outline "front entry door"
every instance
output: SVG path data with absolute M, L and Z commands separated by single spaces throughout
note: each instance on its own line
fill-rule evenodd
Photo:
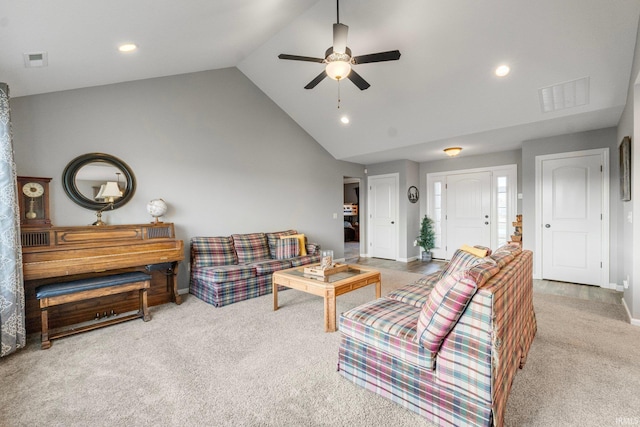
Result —
M 369 178 L 369 197 L 370 203 L 369 207 L 371 226 L 370 256 L 380 258 L 396 260 L 397 254 L 397 195 L 398 177 L 394 175 L 388 176 L 372 177 Z
M 446 194 L 446 247 L 447 259 L 450 259 L 454 252 L 464 244 L 491 247 L 491 172 L 480 172 L 447 176 L 447 182 Z
M 602 200 L 603 194 L 602 157 L 598 154 L 542 160 L 542 278 L 546 279 L 593 285 L 602 285 Z

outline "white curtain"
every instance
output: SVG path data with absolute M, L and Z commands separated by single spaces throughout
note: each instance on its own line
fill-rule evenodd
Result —
M 19 216 L 16 189 L 16 166 L 14 162 L 13 147 L 11 132 L 9 100 L 9 87 L 4 83 L 0 83 L 0 326 L 1 330 L 0 341 L 0 357 L 8 355 L 25 346 L 26 339 L 24 289 L 22 267 L 22 254 L 20 241 Z

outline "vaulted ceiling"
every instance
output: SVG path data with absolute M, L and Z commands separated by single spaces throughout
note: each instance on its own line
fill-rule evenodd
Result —
M 337 21 L 335 0 L 154 0 L 91 2 L 84 0 L 0 0 L 0 80 L 9 83 L 13 97 L 236 66 L 336 158 L 366 164 L 401 159 L 425 161 L 443 158 L 442 149 L 448 146 L 463 146 L 462 156 L 519 148 L 524 140 L 617 125 L 626 100 L 640 13 L 639 0 L 397 0 L 341 0 L 340 21 L 349 26 L 348 45 L 355 55 L 398 49 L 402 55 L 399 61 L 354 65 L 354 69 L 372 85 L 362 92 L 348 80 L 339 83 L 327 78 L 310 91 L 303 88 L 324 69 L 321 63 L 278 60 L 280 52 L 321 58 L 332 43 L 332 24 Z M 551 91 L 559 105 L 572 107 L 543 113 L 540 98 L 540 89 L 585 78 L 586 86 L 566 85 Z M 25 68 L 24 53 L 47 52 L 48 67 Z M 120 54 L 115 47 L 124 42 L 137 43 L 137 52 Z M 504 78 L 495 77 L 494 70 L 500 64 L 508 64 L 512 72 Z M 345 126 L 339 119 L 347 115 L 351 122 Z

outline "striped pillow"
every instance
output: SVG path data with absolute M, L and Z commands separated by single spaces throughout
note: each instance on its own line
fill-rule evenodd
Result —
M 295 238 L 288 238 L 282 239 L 277 241 L 275 252 L 276 259 L 279 260 L 287 259 L 299 256 L 300 254 L 299 240 Z
M 437 352 L 444 339 L 455 325 L 478 288 L 499 272 L 500 268 L 493 260 L 487 260 L 464 270 L 455 272 L 438 281 L 423 306 L 418 321 L 416 338 L 423 347 L 433 352 Z
M 297 234 L 297 230 L 287 230 L 285 231 L 266 233 L 265 234 L 267 238 L 270 254 L 272 259 L 276 259 L 276 247 L 277 243 L 281 238 L 282 236 L 293 235 Z
M 281 239 L 297 239 L 299 243 L 300 256 L 305 256 L 307 255 L 306 246 L 306 238 L 304 234 L 296 234 L 292 235 L 282 236 Z
M 426 349 L 433 352 L 438 351 L 444 339 L 449 333 L 456 323 L 477 289 L 476 282 L 462 272 L 454 272 L 440 280 L 429 295 L 420 313 L 417 326 L 416 339 L 419 344 Z
M 484 261 L 486 258 L 479 257 L 461 249 L 457 249 L 454 253 L 450 261 L 440 275 L 440 279 L 442 279 L 449 275 L 453 274 L 455 272 L 461 271 Z
M 438 281 L 429 295 L 421 310 L 416 331 L 416 339 L 422 347 L 433 352 L 437 352 L 444 339 L 453 328 L 478 289 L 481 286 L 500 271 L 500 267 L 492 260 L 487 260 L 467 269 L 455 272 Z

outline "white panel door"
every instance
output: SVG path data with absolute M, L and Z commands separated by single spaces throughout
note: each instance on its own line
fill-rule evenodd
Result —
M 370 220 L 371 226 L 370 256 L 380 258 L 396 260 L 397 254 L 397 189 L 398 183 L 397 176 L 385 176 L 381 177 L 369 177 Z
M 602 207 L 603 188 L 600 155 L 583 155 L 581 156 L 546 160 L 542 161 L 542 277 L 546 279 L 593 285 L 601 285 L 602 269 L 601 249 L 602 245 Z
M 472 246 L 476 245 L 491 246 L 491 172 L 479 172 L 456 175 L 447 176 L 446 199 L 446 239 L 447 259 L 450 259 L 454 252 L 464 244 Z

